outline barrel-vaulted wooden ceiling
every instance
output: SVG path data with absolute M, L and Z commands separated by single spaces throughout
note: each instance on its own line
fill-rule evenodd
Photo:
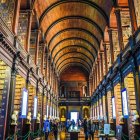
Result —
M 97 56 L 98 51 L 100 46 L 100 42 L 103 37 L 104 32 L 105 28 L 108 24 L 109 20 L 109 16 L 113 5 L 113 0 L 36 0 L 35 4 L 35 8 L 39 21 L 40 27 L 44 33 L 44 37 L 46 40 L 48 49 L 51 55 L 53 63 L 54 63 L 56 70 L 60 73 L 69 66 L 74 65 L 81 66 L 89 72 L 91 71 L 94 62 Z

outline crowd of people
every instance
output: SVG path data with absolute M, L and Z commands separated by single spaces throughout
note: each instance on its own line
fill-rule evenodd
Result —
M 48 139 L 50 132 L 52 132 L 54 136 L 55 140 L 59 139 L 58 138 L 58 131 L 59 121 L 57 119 L 51 120 L 53 119 L 50 120 L 48 119 L 44 121 L 44 125 L 43 130 L 45 134 L 45 140 L 49 140 Z
M 45 140 L 48 140 L 48 137 L 50 133 L 53 133 L 55 140 L 59 139 L 58 138 L 58 131 L 64 131 L 69 132 L 71 128 L 72 129 L 75 129 L 75 127 L 80 130 L 83 129 L 85 137 L 85 140 L 91 139 L 89 140 L 94 140 L 94 134 L 96 130 L 98 130 L 99 125 L 91 120 L 90 119 L 78 120 L 76 122 L 73 120 L 69 120 L 69 119 L 64 123 L 65 122 L 61 122 L 57 119 L 52 120 L 46 119 L 48 120 L 44 121 L 44 125 L 43 130 L 45 134 Z

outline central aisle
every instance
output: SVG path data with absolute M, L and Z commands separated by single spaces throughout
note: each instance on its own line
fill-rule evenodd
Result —
M 63 131 L 61 132 L 59 132 L 58 140 L 70 140 L 70 136 L 69 133 L 67 133 Z M 78 140 L 85 140 L 83 131 L 81 131 L 79 135 L 79 136 Z M 50 134 L 49 139 L 50 140 L 54 140 L 54 138 L 53 134 Z M 95 137 L 94 140 L 99 140 L 99 138 Z M 44 138 L 44 140 L 45 140 L 45 139 Z

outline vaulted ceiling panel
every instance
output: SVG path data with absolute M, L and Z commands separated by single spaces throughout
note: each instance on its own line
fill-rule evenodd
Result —
M 83 18 L 85 17 L 75 16 L 69 16 L 71 17 L 67 17 L 63 19 L 59 22 L 52 26 L 47 30 L 46 30 L 45 34 L 46 38 L 47 41 L 49 46 L 51 45 L 50 43 L 56 38 L 58 38 L 63 35 L 63 33 L 73 30 L 78 31 L 84 32 L 82 33 L 85 34 L 89 35 L 89 38 L 93 38 L 95 42 L 96 43 L 101 40 L 103 36 L 103 32 L 99 26 L 95 23 L 89 19 Z M 81 32 L 80 34 L 82 34 Z
M 94 21 L 95 22 L 99 21 L 98 22 L 98 24 L 101 29 L 104 30 L 105 26 L 106 26 L 107 18 L 106 16 L 99 12 L 101 11 L 97 10 L 94 6 L 93 8 L 91 4 L 90 6 L 86 1 L 73 1 L 75 2 L 71 1 L 65 1 L 65 4 L 64 2 L 60 2 L 62 3 L 56 5 L 51 9 L 46 12 L 42 16 L 40 20 L 41 25 L 43 29 L 44 32 L 51 24 L 52 24 L 59 19 L 67 16 L 76 16 L 80 15 L 81 16 L 86 17 Z M 81 9 L 83 9 L 82 11 L 81 13 Z
M 76 52 L 73 52 L 69 53 L 62 54 L 64 55 L 62 56 L 58 59 L 57 60 L 55 63 L 56 64 L 56 68 L 58 68 L 58 65 L 64 61 L 66 59 L 76 57 L 80 58 L 86 61 L 88 65 L 92 68 L 92 63 L 93 63 L 91 59 L 87 56 L 86 55 L 86 54 Z
M 104 34 L 105 27 L 110 24 L 108 23 L 110 14 L 112 8 L 113 2 L 112 0 L 56 0 L 36 0 L 35 7 L 39 19 L 40 27 L 44 33 L 44 37 L 46 40 L 49 52 L 55 67 L 58 72 L 60 73 L 69 66 L 74 65 L 82 67 L 89 72 L 92 68 L 94 61 L 96 58 L 100 47 L 100 43 L 103 38 Z
M 90 67 L 85 60 L 81 59 L 82 58 L 72 57 L 74 58 L 69 58 L 65 60 L 61 63 L 58 65 L 58 69 L 60 73 L 61 69 L 62 71 L 64 67 L 65 69 L 65 66 L 75 63 L 85 66 L 86 66 L 87 70 L 90 71 Z

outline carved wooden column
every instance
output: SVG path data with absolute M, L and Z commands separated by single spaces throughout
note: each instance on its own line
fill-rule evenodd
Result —
M 41 31 L 39 29 L 37 32 L 36 42 L 35 53 L 35 65 L 38 65 L 38 58 L 39 46 L 39 39 Z
M 47 71 L 48 75 L 47 77 L 48 79 L 48 83 L 50 86 L 50 60 L 51 62 L 50 57 L 48 57 L 48 73 Z
M 121 9 L 117 8 L 115 9 L 115 13 L 117 21 L 118 34 L 118 38 L 120 50 L 121 53 L 124 48 L 123 37 L 122 26 L 121 19 L 120 10 Z
M 100 54 L 100 58 L 101 70 L 101 78 L 102 80 L 104 75 L 103 68 L 103 55 L 102 57 L 103 53 L 101 51 Z
M 138 29 L 136 17 L 135 8 L 134 4 L 134 0 L 128 0 L 129 9 L 130 13 L 130 17 L 132 30 L 132 34 L 134 34 L 134 32 Z
M 45 56 L 44 58 L 45 54 L 45 46 L 46 48 L 45 43 L 43 43 L 42 53 L 41 60 L 41 71 L 42 75 L 44 75 L 43 70 L 44 72 L 44 62 Z
M 106 120 L 107 122 L 105 123 L 109 123 L 108 112 L 109 114 L 108 109 L 108 105 L 107 92 L 105 87 L 104 86 L 105 90 L 105 100 L 106 108 L 105 106 L 106 112 Z
M 89 96 L 93 95 L 92 94 L 92 77 L 90 75 L 89 80 Z
M 54 89 L 54 69 L 52 64 L 51 71 L 51 85 L 53 91 Z
M 31 30 L 32 16 L 32 10 L 29 10 L 28 13 L 28 23 L 27 30 L 26 43 L 25 49 L 28 54 L 29 52 L 30 46 L 30 42 Z
M 95 90 L 97 87 L 97 72 L 96 63 L 95 66 Z
M 114 62 L 114 49 L 113 42 L 112 33 L 112 29 L 110 28 L 108 29 L 109 39 L 110 47 L 111 61 L 111 66 Z
M 98 60 L 96 64 L 97 76 L 97 87 L 99 83 L 99 73 L 98 64 Z
M 105 74 L 107 74 L 108 70 L 107 57 L 106 45 L 107 44 L 103 43 L 104 53 L 105 65 Z
M 93 72 L 93 93 L 95 90 L 95 69 Z
M 46 58 L 46 65 L 45 70 L 45 74 L 46 82 L 48 80 L 47 75 L 48 77 L 48 54 L 47 52 L 45 56 Z
M 98 78 L 99 76 L 98 80 L 99 78 L 99 84 L 101 80 L 101 78 L 100 74 L 101 76 L 100 69 L 100 59 L 97 60 L 98 72 Z
M 40 113 L 41 117 L 41 122 L 40 120 L 41 126 L 41 130 L 43 127 L 43 123 L 44 111 L 44 106 L 43 108 L 44 104 L 44 99 L 46 95 L 45 92 L 45 87 L 43 87 L 42 100 L 42 102 L 41 106 L 42 104 L 41 109 L 41 115 Z
M 19 19 L 20 8 L 21 0 L 15 0 L 15 7 L 14 12 L 13 23 L 12 30 L 15 35 L 17 35 L 17 32 Z

